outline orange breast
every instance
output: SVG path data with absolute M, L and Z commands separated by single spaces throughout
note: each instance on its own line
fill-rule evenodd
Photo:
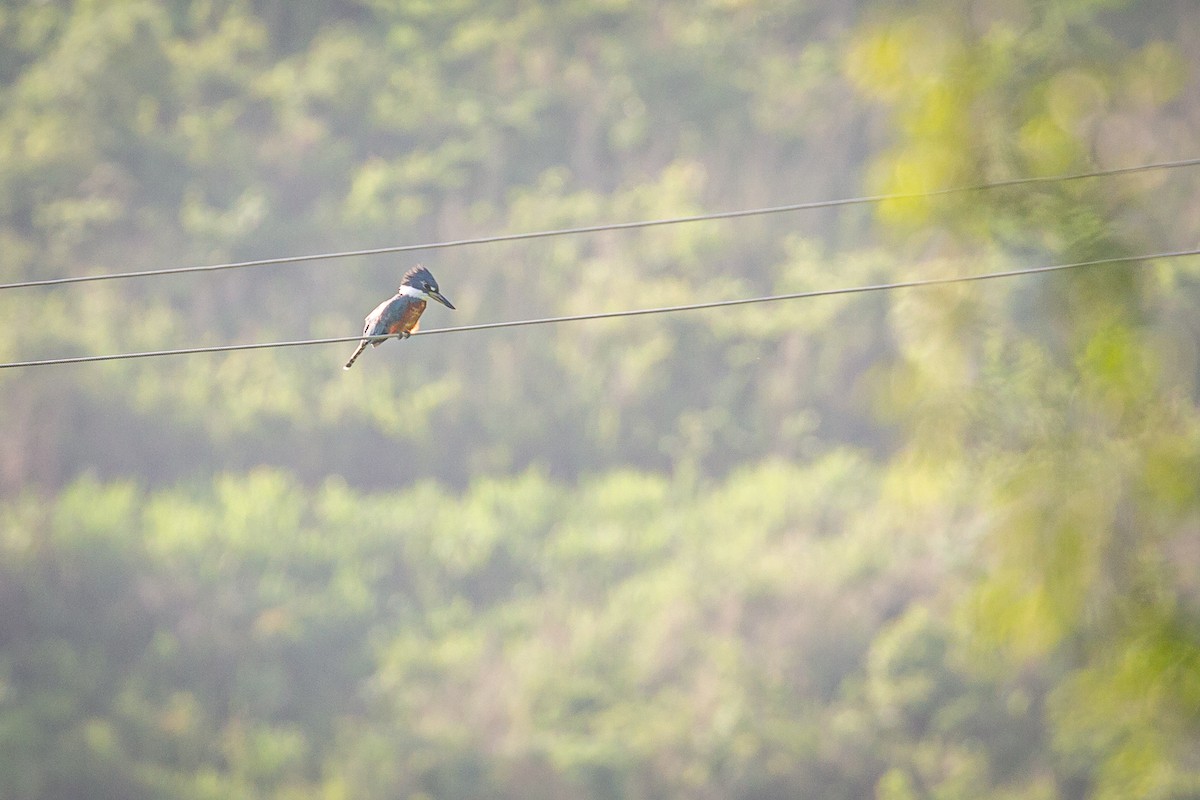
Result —
M 419 319 L 427 305 L 425 301 L 419 299 L 418 301 L 409 303 L 407 307 L 396 322 L 392 323 L 388 328 L 388 332 L 392 334 L 415 331 L 418 327 Z

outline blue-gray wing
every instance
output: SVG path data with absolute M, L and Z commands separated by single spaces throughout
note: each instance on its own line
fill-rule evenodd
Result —
M 386 341 L 388 336 L 399 333 L 407 335 L 418 327 L 419 318 L 426 307 L 426 302 L 420 298 L 398 294 L 379 305 L 366 317 L 361 342 L 343 368 L 349 370 L 369 343 L 375 348 Z
M 392 334 L 402 333 L 406 334 L 416 329 L 420 318 L 427 305 L 423 299 L 399 294 L 383 306 L 380 321 L 381 333 Z
M 363 337 L 381 337 L 376 339 L 372 339 L 370 343 L 376 347 L 385 341 L 394 318 L 399 316 L 403 306 L 407 305 L 407 299 L 399 294 L 379 304 L 366 318 L 363 333 Z

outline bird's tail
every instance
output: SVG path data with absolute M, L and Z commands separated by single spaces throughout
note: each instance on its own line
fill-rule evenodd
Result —
M 349 370 L 370 342 L 366 338 L 360 342 L 360 343 L 352 355 L 343 367 L 344 370 Z

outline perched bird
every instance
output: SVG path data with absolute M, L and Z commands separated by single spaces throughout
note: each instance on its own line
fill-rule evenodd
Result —
M 348 371 L 368 344 L 377 347 L 385 341 L 388 335 L 400 334 L 400 338 L 406 338 L 418 330 L 420 318 L 427 305 L 427 299 L 432 298 L 451 309 L 455 309 L 447 298 L 440 293 L 436 280 L 426 268 L 416 265 L 403 276 L 396 295 L 380 304 L 366 317 L 362 341 L 344 366 Z

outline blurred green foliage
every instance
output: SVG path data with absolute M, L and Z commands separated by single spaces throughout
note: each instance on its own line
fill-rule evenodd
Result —
M 347 374 L 341 349 L 304 348 L 0 372 L 0 798 L 1001 798 L 1181 798 L 1200 790 L 1200 262 L 1191 259 L 1106 267 L 1072 274 L 688 314 L 416 339 L 374 350 Z M 921 2 L 758 0 L 560 3 L 228 0 L 0 4 L 0 281 L 292 255 L 950 186 L 1191 156 L 1200 137 L 1200 9 L 1120 0 Z M 888 202 L 876 206 L 421 253 L 459 310 L 430 309 L 427 327 L 657 305 L 960 274 L 1195 246 L 1200 224 L 1192 170 Z M 414 259 L 383 257 L 0 293 L 2 360 L 351 334 Z

